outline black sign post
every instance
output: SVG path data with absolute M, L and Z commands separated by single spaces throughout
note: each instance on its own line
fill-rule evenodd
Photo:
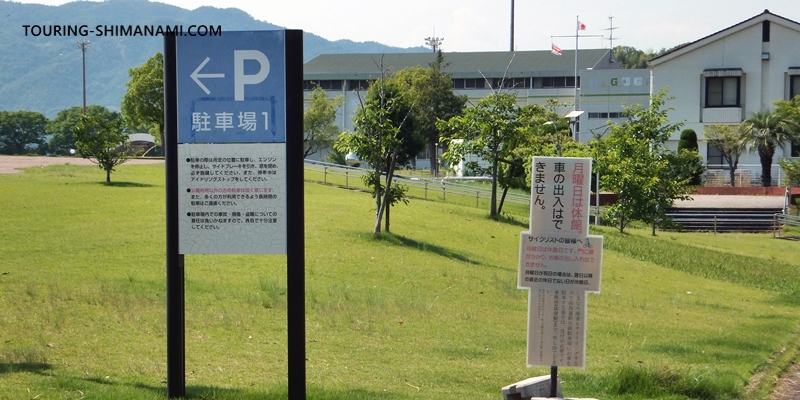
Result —
M 178 198 L 177 127 L 177 102 L 176 39 L 175 35 L 166 35 L 164 39 L 164 81 L 165 141 L 164 146 L 166 170 L 166 269 L 167 319 L 166 323 L 167 333 L 167 398 L 176 398 L 185 397 L 185 332 L 184 257 L 178 250 L 179 239 L 178 222 Z
M 166 193 L 167 327 L 167 394 L 169 398 L 185 398 L 185 323 L 184 256 L 181 252 L 181 201 L 188 195 L 178 190 L 182 183 L 180 166 L 179 153 L 186 122 L 192 120 L 193 115 L 178 115 L 184 101 L 199 104 L 196 99 L 182 99 L 186 95 L 182 85 L 181 100 L 178 91 L 179 83 L 191 78 L 207 94 L 212 90 L 217 90 L 222 86 L 212 86 L 208 79 L 204 82 L 198 78 L 234 79 L 225 88 L 238 87 L 236 96 L 210 98 L 226 101 L 227 107 L 234 107 L 239 98 L 239 90 L 246 86 L 258 86 L 269 74 L 269 62 L 264 54 L 257 51 L 243 50 L 240 55 L 266 61 L 262 63 L 262 73 L 252 74 L 241 70 L 225 73 L 202 74 L 198 72 L 209 62 L 208 58 L 190 74 L 178 75 L 179 54 L 179 42 L 177 36 L 165 36 L 164 43 L 165 141 L 164 145 L 166 162 Z M 285 179 L 285 253 L 287 257 L 288 393 L 291 400 L 306 399 L 305 344 L 305 267 L 303 169 L 303 94 L 302 90 L 303 70 L 303 31 L 286 29 L 283 33 L 284 49 L 269 48 L 274 52 L 280 50 L 284 60 L 285 138 Z M 224 31 L 219 42 L 225 45 L 214 49 L 214 40 L 207 37 L 199 48 L 210 45 L 215 55 L 231 53 L 234 60 L 238 50 L 227 48 L 238 33 L 223 41 Z M 241 43 L 242 49 L 249 49 L 250 43 Z M 182 38 L 180 44 L 193 44 Z M 257 101 L 264 101 L 264 96 L 256 97 Z M 267 138 L 264 142 L 281 142 Z M 223 253 L 236 253 L 223 248 Z M 275 90 L 275 86 L 267 86 L 267 90 Z M 260 142 L 256 136 L 250 143 Z M 200 250 L 194 253 L 214 253 Z M 204 106 L 215 106 L 211 101 Z M 269 138 L 277 137 L 274 131 Z M 273 116 L 275 100 L 271 97 L 273 106 Z M 256 87 L 249 90 L 261 90 Z

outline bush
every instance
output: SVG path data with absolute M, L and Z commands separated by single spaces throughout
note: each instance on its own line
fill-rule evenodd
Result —
M 681 136 L 678 145 L 678 151 L 684 149 L 692 151 L 697 152 L 698 150 L 697 136 L 695 131 L 691 129 L 686 129 L 681 132 Z

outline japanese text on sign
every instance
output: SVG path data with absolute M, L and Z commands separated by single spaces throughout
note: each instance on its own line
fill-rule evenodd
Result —
M 244 146 L 237 144 L 182 144 L 178 146 L 180 164 L 184 166 L 179 172 L 179 225 L 181 232 L 179 247 L 181 254 L 249 254 L 280 253 L 285 252 L 286 241 L 285 156 L 285 144 L 262 143 Z
M 555 234 L 588 235 L 589 182 L 586 176 L 591 170 L 591 159 L 585 158 L 568 158 L 534 157 L 532 166 L 533 170 L 531 206 L 531 231 L 542 234 Z

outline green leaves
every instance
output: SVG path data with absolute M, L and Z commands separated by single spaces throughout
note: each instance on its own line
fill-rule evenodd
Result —
M 131 68 L 128 72 L 131 79 L 125 84 L 128 88 L 121 102 L 121 110 L 128 123 L 131 127 L 143 127 L 150 128 L 151 132 L 163 145 L 164 113 L 164 77 L 163 56 L 159 51 L 139 67 Z
M 311 98 L 311 104 L 308 110 L 304 111 L 304 158 L 316 153 L 323 149 L 330 147 L 333 143 L 335 138 L 339 133 L 339 127 L 334 123 L 336 116 L 336 112 L 341 106 L 344 100 L 344 96 L 340 95 L 334 98 L 328 98 L 327 93 L 324 89 L 317 87 L 312 91 Z
M 42 153 L 44 143 L 45 129 L 47 119 L 43 114 L 36 112 L 20 110 L 15 112 L 7 111 L 0 111 L 0 154 L 13 154 L 20 155 L 35 151 Z
M 610 134 L 606 137 L 593 142 L 593 152 L 597 170 L 601 175 L 601 189 L 610 191 L 618 195 L 618 201 L 607 210 L 606 216 L 618 222 L 618 228 L 621 233 L 631 220 L 655 222 L 666 219 L 665 208 L 671 206 L 675 200 L 687 198 L 686 193 L 688 183 L 692 175 L 691 171 L 697 166 L 697 155 L 688 153 L 676 154 L 666 148 L 665 143 L 672 133 L 680 129 L 683 123 L 669 124 L 666 115 L 667 109 L 660 109 L 664 106 L 666 92 L 663 91 L 651 97 L 651 105 L 647 108 L 635 105 L 626 109 L 625 114 L 629 119 L 621 125 L 612 125 Z
M 81 156 L 95 162 L 98 166 L 106 171 L 106 182 L 110 182 L 110 173 L 114 170 L 114 166 L 124 163 L 128 158 L 127 152 L 128 135 L 122 132 L 123 119 L 119 118 L 110 120 L 98 115 L 82 116 L 80 121 L 73 131 L 76 138 L 76 147 Z

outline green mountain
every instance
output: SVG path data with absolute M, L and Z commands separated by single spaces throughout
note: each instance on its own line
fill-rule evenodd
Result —
M 257 20 L 239 9 L 227 8 L 201 7 L 191 11 L 170 5 L 144 0 L 109 0 L 103 2 L 83 1 L 51 6 L 0 1 L 0 110 L 21 110 L 38 111 L 53 119 L 59 110 L 82 105 L 82 67 L 81 52 L 75 42 L 82 40 L 90 41 L 86 55 L 87 104 L 98 104 L 117 111 L 128 80 L 128 69 L 140 65 L 155 53 L 163 50 L 163 39 L 159 37 L 141 37 L 97 36 L 91 33 L 86 36 L 33 36 L 41 30 L 32 26 L 45 27 L 49 31 L 53 25 L 86 26 L 92 31 L 98 25 L 155 25 L 168 26 L 183 25 L 185 30 L 191 25 L 220 25 L 224 31 L 284 29 L 267 22 Z M 306 31 L 304 35 L 304 57 L 306 61 L 321 53 L 372 53 L 417 52 L 426 51 L 425 47 L 407 48 L 396 48 L 373 42 L 329 41 Z M 24 25 L 29 25 L 27 36 Z

